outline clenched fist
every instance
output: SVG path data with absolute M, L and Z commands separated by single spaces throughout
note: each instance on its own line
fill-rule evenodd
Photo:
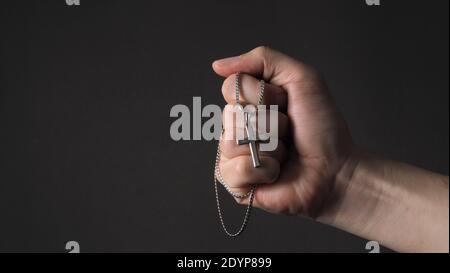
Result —
M 222 89 L 223 95 L 228 104 L 235 105 L 235 74 L 241 71 L 241 102 L 256 105 L 259 98 L 259 78 L 267 81 L 263 105 L 278 105 L 278 131 L 271 137 L 278 137 L 277 150 L 261 153 L 261 168 L 253 168 L 249 148 L 245 145 L 237 145 L 234 138 L 227 136 L 221 140 L 222 157 L 219 165 L 224 179 L 232 191 L 239 194 L 247 193 L 253 184 L 258 184 L 254 197 L 254 205 L 265 210 L 278 213 L 301 214 L 368 239 L 377 241 L 397 251 L 449 251 L 449 188 L 448 176 L 437 174 L 402 163 L 384 159 L 362 152 L 354 146 L 348 127 L 331 96 L 325 82 L 316 70 L 277 51 L 264 47 L 259 47 L 242 55 L 215 61 L 212 66 L 216 73 L 225 78 Z M 225 134 L 234 131 L 234 124 L 224 119 Z M 236 199 L 239 203 L 246 204 L 249 199 Z M 229 115 L 226 108 L 224 115 Z
M 235 104 L 235 81 L 236 73 L 241 72 L 241 103 L 257 105 L 259 97 L 259 78 L 266 81 L 263 105 L 278 105 L 278 148 L 272 152 L 260 152 L 262 165 L 260 168 L 253 168 L 248 145 L 238 145 L 231 137 L 221 138 L 222 158 L 220 165 L 222 175 L 232 191 L 241 194 L 249 191 L 251 184 L 258 184 L 254 198 L 254 205 L 268 211 L 295 214 L 303 214 L 314 217 L 332 190 L 336 176 L 350 155 L 352 148 L 352 141 L 346 124 L 334 103 L 325 83 L 316 70 L 281 53 L 265 47 L 259 47 L 243 55 L 215 61 L 212 66 L 215 72 L 225 78 L 222 89 L 223 96 L 228 104 Z M 232 132 L 234 124 L 224 122 L 225 133 Z M 224 115 L 230 115 L 230 107 L 226 107 Z M 247 199 L 236 199 L 242 203 L 247 203 Z

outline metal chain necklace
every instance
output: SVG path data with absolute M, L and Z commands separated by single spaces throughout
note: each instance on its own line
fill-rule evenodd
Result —
M 215 162 L 214 175 L 214 184 L 216 201 L 219 218 L 223 229 L 226 234 L 231 237 L 235 237 L 241 234 L 246 227 L 251 213 L 256 186 L 257 185 L 252 186 L 250 191 L 244 194 L 240 194 L 233 192 L 222 177 L 219 165 L 221 157 L 221 151 L 220 140 L 219 140 Z M 249 201 L 245 213 L 243 221 L 238 231 L 233 233 L 228 230 L 224 222 L 219 196 L 217 182 L 221 183 L 230 195 L 238 199 L 243 199 L 248 197 Z M 249 144 L 252 157 L 253 165 L 256 168 L 260 166 L 258 151 L 256 149 L 256 143 L 259 142 L 257 138 L 251 134 L 253 131 L 249 122 L 248 113 L 245 113 L 245 126 L 247 134 L 247 140 L 239 140 L 236 142 L 240 145 L 245 144 Z M 240 73 L 237 73 L 235 79 L 235 88 L 236 104 L 240 106 Z M 265 83 L 263 79 L 260 82 L 259 98 L 258 105 L 261 105 L 263 101 Z M 224 131 L 222 128 L 222 135 Z

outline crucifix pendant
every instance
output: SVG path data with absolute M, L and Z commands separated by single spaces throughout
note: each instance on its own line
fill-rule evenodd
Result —
M 253 167 L 257 168 L 261 166 L 258 149 L 257 148 L 257 143 L 268 143 L 269 139 L 268 138 L 263 140 L 259 139 L 257 135 L 253 130 L 253 127 L 251 123 L 250 125 L 249 117 L 250 113 L 248 112 L 244 112 L 244 119 L 245 125 L 246 139 L 241 140 L 237 140 L 237 144 L 240 145 L 248 144 L 249 146 L 250 151 L 252 159 Z

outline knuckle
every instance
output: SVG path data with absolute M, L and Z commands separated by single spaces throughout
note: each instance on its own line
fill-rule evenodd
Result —
M 321 73 L 318 69 L 311 65 L 302 63 L 298 65 L 299 77 L 298 81 L 309 82 L 320 82 L 323 77 Z
M 236 159 L 234 167 L 234 172 L 239 176 L 243 177 L 247 176 L 250 172 L 251 171 L 250 167 L 251 167 L 248 163 L 248 162 L 247 158 L 243 158 L 241 157 Z M 247 160 L 242 160 L 245 159 Z
M 234 81 L 235 74 L 233 74 L 229 76 L 223 81 L 222 88 L 222 93 L 225 99 L 229 97 L 231 93 Z
M 232 157 L 235 156 L 239 154 L 239 148 L 234 140 L 222 139 L 221 142 L 221 148 L 225 155 Z
M 263 56 L 264 56 L 271 50 L 269 46 L 265 45 L 261 45 L 261 46 L 256 47 L 253 51 L 256 55 Z
M 318 79 L 322 77 L 321 73 L 318 69 L 311 65 L 306 64 L 304 70 L 309 77 L 314 79 Z

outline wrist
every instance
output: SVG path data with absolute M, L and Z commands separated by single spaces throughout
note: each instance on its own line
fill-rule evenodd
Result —
M 402 163 L 380 158 L 363 153 L 357 149 L 353 149 L 351 154 L 342 166 L 335 178 L 334 186 L 317 219 L 320 222 L 333 226 L 369 240 L 375 240 L 382 244 L 395 250 L 404 252 L 431 251 L 448 252 L 448 177 L 433 173 Z
M 367 237 L 367 233 L 371 228 L 376 212 L 380 203 L 379 201 L 383 194 L 385 186 L 372 176 L 369 170 L 373 167 L 375 161 L 373 157 L 360 151 L 358 148 L 354 147 L 345 162 L 335 176 L 332 190 L 316 220 L 325 224 L 330 225 L 357 235 Z

